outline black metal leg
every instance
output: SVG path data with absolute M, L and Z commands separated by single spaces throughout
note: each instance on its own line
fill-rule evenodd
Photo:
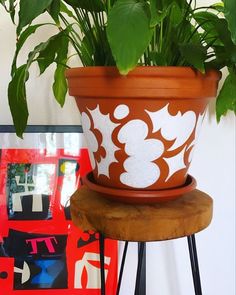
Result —
M 119 275 L 117 288 L 116 293 L 116 295 L 119 295 L 121 285 L 123 274 L 124 266 L 127 252 L 128 246 L 128 241 L 126 241 L 125 244 L 123 252 L 122 260 L 121 262 L 120 271 Z
M 145 295 L 146 293 L 146 246 L 145 242 L 140 242 L 139 245 L 138 258 L 138 262 L 136 278 L 135 291 L 135 295 Z
M 101 295 L 105 295 L 105 273 L 104 256 L 105 240 L 103 235 L 100 232 L 99 237 L 99 244 L 100 252 L 99 250 L 100 254 L 100 266 L 101 282 Z
M 190 257 L 192 272 L 194 287 L 195 291 L 195 295 L 202 295 L 202 291 L 201 284 L 199 268 L 198 262 L 197 251 L 196 246 L 195 235 L 192 235 L 187 237 Z

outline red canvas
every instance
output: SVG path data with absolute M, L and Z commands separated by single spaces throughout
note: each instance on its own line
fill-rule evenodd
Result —
M 72 224 L 69 211 L 69 197 L 80 184 L 80 177 L 90 170 L 87 148 L 81 148 L 79 152 L 72 152 L 62 148 L 36 148 L 32 149 L 6 148 L 1 149 L 0 174 L 0 295 L 29 295 L 46 294 L 91 295 L 100 294 L 100 269 L 98 239 L 98 233 L 90 232 L 84 233 Z M 110 295 L 115 294 L 117 279 L 117 242 L 106 239 L 105 258 L 106 291 Z

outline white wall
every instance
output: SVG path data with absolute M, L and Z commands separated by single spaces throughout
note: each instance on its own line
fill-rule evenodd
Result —
M 62 124 L 60 125 L 69 124 L 74 125 L 80 122 L 75 102 L 73 98 L 69 97 L 68 98 L 63 109 L 56 103 L 51 90 L 51 86 L 53 81 L 53 69 L 48 69 L 42 77 L 39 77 L 39 73 L 37 67 L 34 67 L 31 71 L 30 79 L 27 87 L 29 112 L 30 114 L 28 124 Z M 0 124 L 11 124 L 12 122 L 11 116 L 9 110 L 7 98 L 7 86 L 10 79 L 10 75 L 11 63 L 14 52 L 16 35 L 15 37 L 15 29 L 11 22 L 9 17 L 4 12 L 2 7 L 0 7 L 0 75 L 1 79 L 0 86 Z M 29 45 L 31 49 L 40 42 L 47 39 L 47 37 L 50 33 L 51 27 L 46 27 L 39 31 L 39 35 L 31 35 Z M 19 63 L 20 64 L 26 61 L 26 55 L 28 48 L 26 48 L 20 56 Z
M 211 226 L 196 236 L 198 248 L 199 259 L 204 295 L 235 295 L 235 147 L 235 120 L 233 114 L 223 119 L 219 125 L 216 124 L 212 110 L 205 120 L 190 172 L 198 180 L 198 188 L 210 194 L 214 200 L 214 217 Z M 148 282 L 147 287 L 147 295 L 194 295 L 186 239 L 180 239 L 173 241 L 148 244 L 147 271 Z M 29 124 L 79 124 L 79 116 L 73 99 L 69 97 L 63 110 L 54 102 L 50 87 L 52 72 L 47 72 L 47 77 L 36 79 L 38 74 L 33 70 L 28 89 L 30 115 Z M 9 19 L 5 17 L 2 10 L 0 11 L 0 124 L 12 124 L 11 118 L 7 102 L 7 84 L 9 80 L 10 64 L 13 54 L 15 38 L 14 29 Z M 131 295 L 134 282 L 133 276 L 135 264 L 134 256 L 136 249 L 132 246 L 130 259 L 125 271 L 124 284 L 121 291 L 121 295 Z

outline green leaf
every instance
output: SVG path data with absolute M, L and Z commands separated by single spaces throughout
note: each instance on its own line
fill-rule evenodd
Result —
M 63 51 L 63 53 L 65 52 L 59 62 L 63 62 L 66 57 L 68 48 L 68 38 L 66 34 L 66 31 L 62 31 L 48 39 L 47 43 L 43 50 L 40 51 L 37 60 L 40 71 L 40 75 L 45 71 L 48 66 L 54 62 L 60 57 L 61 57 Z M 67 30 L 71 29 L 68 26 Z
M 179 24 L 183 18 L 183 15 L 181 10 L 179 6 L 175 1 L 170 3 L 168 7 L 165 7 L 161 10 L 157 10 L 157 4 L 158 4 L 156 0 L 150 0 L 150 11 L 151 17 L 150 26 L 153 27 L 159 24 L 167 17 L 168 17 L 168 20 L 175 26 Z
M 108 17 L 108 22 L 107 31 L 108 39 L 112 52 L 114 58 L 116 62 L 118 68 L 121 74 L 125 75 L 137 65 L 138 61 L 144 52 L 148 45 L 153 35 L 153 31 L 150 27 L 150 18 L 147 12 L 147 7 L 146 3 L 142 1 L 128 0 L 118 0 L 112 8 Z
M 27 25 L 31 23 L 35 18 L 41 14 L 48 8 L 49 8 L 52 2 L 52 0 L 22 0 L 20 1 L 19 20 L 19 24 L 17 28 L 17 34 L 20 35 L 21 30 Z
M 40 52 L 38 57 L 37 60 L 40 72 L 40 75 L 44 73 L 44 72 L 55 60 L 57 48 L 57 43 L 52 41 L 57 39 L 54 36 L 49 39 L 49 42 L 45 49 Z
M 65 77 L 65 73 L 66 67 L 62 65 L 58 64 L 54 74 L 53 92 L 56 99 L 61 106 L 61 107 L 64 105 L 66 93 L 67 93 L 67 82 Z
M 29 74 L 27 69 L 27 65 L 25 64 L 18 68 L 15 72 L 15 74 L 9 84 L 8 89 L 8 94 L 9 104 L 15 127 L 17 136 L 21 137 L 22 139 L 22 135 L 26 127 L 28 118 L 28 110 L 26 98 L 26 92 L 25 83 L 28 79 Z
M 205 62 L 207 52 L 205 48 L 203 46 L 195 44 L 183 44 L 181 45 L 180 46 L 180 51 L 182 55 L 189 64 L 194 67 L 200 71 L 204 73 L 205 71 L 204 60 Z
M 219 35 L 216 29 L 215 23 L 216 24 L 217 23 L 219 19 L 215 14 L 205 11 L 200 11 L 202 12 L 195 13 L 193 16 L 194 18 L 204 31 L 204 33 L 202 33 L 202 37 L 208 45 L 214 41 L 214 45 L 218 45 L 216 46 L 223 45 L 223 44 L 219 38 Z
M 175 26 L 176 26 L 180 24 L 183 19 L 183 14 L 181 10 L 179 5 L 174 1 L 169 7 L 170 11 L 170 21 L 174 27 Z
M 85 9 L 85 10 L 90 11 L 98 12 L 106 10 L 105 9 L 105 7 L 103 1 L 99 0 L 64 0 L 66 3 L 73 7 Z
M 8 93 L 9 103 L 14 124 L 16 130 L 16 134 L 21 138 L 27 124 L 28 115 L 28 111 L 26 97 L 26 89 L 25 85 L 29 77 L 29 71 L 28 73 L 29 68 L 33 62 L 36 55 L 47 46 L 47 42 L 43 42 L 45 43 L 41 43 L 34 48 L 34 50 L 29 53 L 27 63 L 18 68 L 14 70 L 14 74 L 8 88 Z
M 13 60 L 11 72 L 12 77 L 13 76 L 16 70 L 16 63 L 19 52 L 24 44 L 25 44 L 25 42 L 28 38 L 30 36 L 40 27 L 45 25 L 47 24 L 37 24 L 39 25 L 30 26 L 25 29 L 20 36 L 16 44 L 16 48 L 15 53 Z
M 54 74 L 54 81 L 53 88 L 54 96 L 61 106 L 63 106 L 65 101 L 65 97 L 67 90 L 67 83 L 65 79 L 64 73 L 66 69 L 66 63 L 68 51 L 69 39 L 66 32 L 71 30 L 71 25 L 65 29 L 67 30 L 62 31 L 58 34 L 52 37 L 46 42 L 44 47 L 40 51 L 37 60 L 40 70 L 41 75 L 45 70 L 51 63 L 55 62 L 57 63 L 57 67 Z
M 25 129 L 27 122 L 28 116 L 28 112 L 26 98 L 26 89 L 25 85 L 28 79 L 29 75 L 28 70 L 33 62 L 37 59 L 41 52 L 45 52 L 45 49 L 48 48 L 51 38 L 47 41 L 41 43 L 34 48 L 34 50 L 29 53 L 27 62 L 28 63 L 14 70 L 14 74 L 11 81 L 9 85 L 8 91 L 9 103 L 17 135 L 21 137 Z M 57 48 L 56 55 L 55 59 L 57 63 L 57 67 L 55 75 L 54 89 L 53 89 L 57 99 L 62 106 L 64 102 L 63 94 L 65 98 L 64 92 L 65 84 L 64 77 L 62 77 L 62 73 L 64 73 L 66 66 L 63 64 L 67 57 L 69 40 L 64 32 L 60 32 L 56 37 L 58 38 L 57 43 Z M 59 85 L 59 80 L 58 80 L 60 76 L 61 80 L 61 85 Z M 58 36 L 60 33 L 60 39 Z M 68 26 L 68 30 L 70 29 Z
M 60 36 L 58 44 L 58 49 L 56 53 L 57 68 L 56 69 L 54 76 L 53 92 L 56 99 L 61 106 L 63 106 L 65 101 L 65 97 L 67 92 L 67 82 L 65 77 L 66 63 L 68 51 L 69 40 L 65 34 Z M 69 26 L 66 30 L 70 30 Z
M 27 69 L 29 69 L 32 63 L 36 60 L 37 60 L 37 55 L 41 54 L 39 53 L 45 50 L 44 49 L 48 46 L 48 44 L 50 41 L 50 39 L 45 42 L 42 42 L 34 48 L 34 50 L 29 53 L 27 63 Z
M 81 53 L 81 59 L 82 59 L 85 66 L 94 66 L 94 62 L 93 57 L 95 52 L 95 48 L 94 47 L 92 43 L 91 45 L 90 38 L 89 40 L 88 35 L 85 35 L 81 43 L 80 49 Z
M 60 10 L 61 12 L 66 14 L 68 17 L 75 18 L 75 17 L 72 11 L 70 11 L 66 5 L 62 2 L 60 4 Z
M 25 85 L 29 77 L 29 73 L 28 70 L 33 62 L 36 55 L 46 46 L 47 42 L 43 43 L 40 43 L 33 51 L 29 53 L 27 63 L 18 68 L 14 70 L 14 74 L 8 88 L 8 93 L 9 103 L 13 119 L 14 125 L 16 129 L 16 134 L 21 138 L 27 124 L 28 115 L 28 111 L 26 97 L 26 89 Z
M 217 38 L 215 45 L 220 45 L 224 44 L 227 50 L 228 49 L 232 48 L 235 46 L 233 42 L 232 41 L 230 32 L 228 28 L 226 20 L 218 17 L 214 14 L 209 12 L 204 11 L 204 12 L 195 13 L 194 15 L 194 19 L 198 22 L 207 34 L 207 37 L 211 36 L 215 36 L 215 38 Z
M 182 0 L 176 0 L 176 2 L 181 9 L 186 10 L 186 8 L 190 7 L 189 6 L 190 1 Z M 174 0 L 169 0 L 171 2 Z
M 201 11 L 193 14 L 194 19 L 196 20 L 203 30 L 209 34 L 209 33 L 213 35 L 217 35 L 217 33 L 215 27 L 215 23 L 218 22 L 219 18 L 214 14 L 210 12 L 205 11 Z
M 224 7 L 224 3 L 222 2 L 217 2 L 219 3 L 212 4 L 210 7 L 213 9 L 218 10 L 216 11 L 220 12 L 224 13 L 225 9 Z
M 155 0 L 150 0 L 150 10 L 151 16 L 150 25 L 151 27 L 155 27 L 159 22 L 158 12 L 157 5 L 157 1 Z
M 205 64 L 207 70 L 208 69 L 214 69 L 219 70 L 225 67 L 225 66 L 229 66 L 230 67 L 232 63 L 230 59 L 230 57 L 226 51 L 224 46 L 214 46 L 215 57 L 214 59 L 209 61 Z
M 219 94 L 217 98 L 216 105 L 216 111 L 217 121 L 219 122 L 221 118 L 222 115 L 226 115 L 227 111 L 232 110 L 236 115 L 236 74 L 234 73 L 230 73 L 227 77 Z
M 220 39 L 224 45 L 224 49 L 228 57 L 232 64 L 236 63 L 236 46 L 233 42 L 231 38 L 230 32 L 227 25 L 227 21 L 224 19 L 219 19 L 215 24 L 216 29 Z
M 150 59 L 152 62 L 154 66 L 167 66 L 167 64 L 164 54 L 157 52 L 150 52 Z
M 225 12 L 225 16 L 228 23 L 229 29 L 231 31 L 232 37 L 233 42 L 236 44 L 236 1 L 234 0 L 224 0 Z
M 16 0 L 0 0 L 0 3 L 10 15 L 12 22 L 15 23 L 14 21 L 15 13 L 15 9 L 16 3 L 15 5 Z M 8 5 L 5 4 L 8 3 Z
M 4 6 L 3 7 L 7 10 L 6 1 L 8 0 L 0 0 L 0 4 Z
M 230 32 L 227 25 L 227 21 L 224 19 L 218 19 L 218 20 L 214 22 L 215 28 L 217 32 L 220 39 L 223 43 L 227 49 L 231 49 L 231 48 L 235 47 L 235 45 L 232 41 Z
M 15 23 L 14 19 L 15 17 L 15 7 L 16 3 L 15 5 L 16 0 L 9 0 L 9 6 L 10 16 L 13 23 Z
M 59 0 L 53 0 L 51 4 L 48 9 L 48 13 L 49 13 L 57 25 L 59 25 L 59 21 L 60 5 L 61 1 Z
M 216 51 L 216 55 L 218 55 L 219 50 L 217 49 L 220 45 L 222 48 L 222 50 L 220 50 L 221 54 L 221 60 L 223 56 L 222 51 L 223 50 L 224 51 L 225 61 L 225 65 L 228 65 L 228 61 L 232 63 L 236 63 L 236 46 L 233 42 L 231 38 L 231 34 L 228 28 L 228 25 L 226 20 L 221 18 L 219 18 L 215 15 L 211 13 L 207 12 L 202 12 L 194 14 L 194 17 L 198 23 L 202 24 L 201 27 L 208 33 L 206 37 L 208 39 L 207 43 L 213 41 L 215 37 L 216 40 L 212 46 L 215 50 Z

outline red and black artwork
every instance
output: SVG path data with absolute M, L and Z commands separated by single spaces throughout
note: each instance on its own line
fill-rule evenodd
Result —
M 12 295 L 16 294 L 23 295 L 51 294 L 86 295 L 100 294 L 100 264 L 98 240 L 98 233 L 90 232 L 83 232 L 74 226 L 70 217 L 70 207 L 69 198 L 80 185 L 80 178 L 91 169 L 89 161 L 87 148 L 69 149 L 50 144 L 50 146 L 27 148 L 1 146 L 0 153 L 0 295 Z M 115 294 L 117 280 L 117 241 L 106 240 L 105 261 L 106 288 L 109 295 Z

